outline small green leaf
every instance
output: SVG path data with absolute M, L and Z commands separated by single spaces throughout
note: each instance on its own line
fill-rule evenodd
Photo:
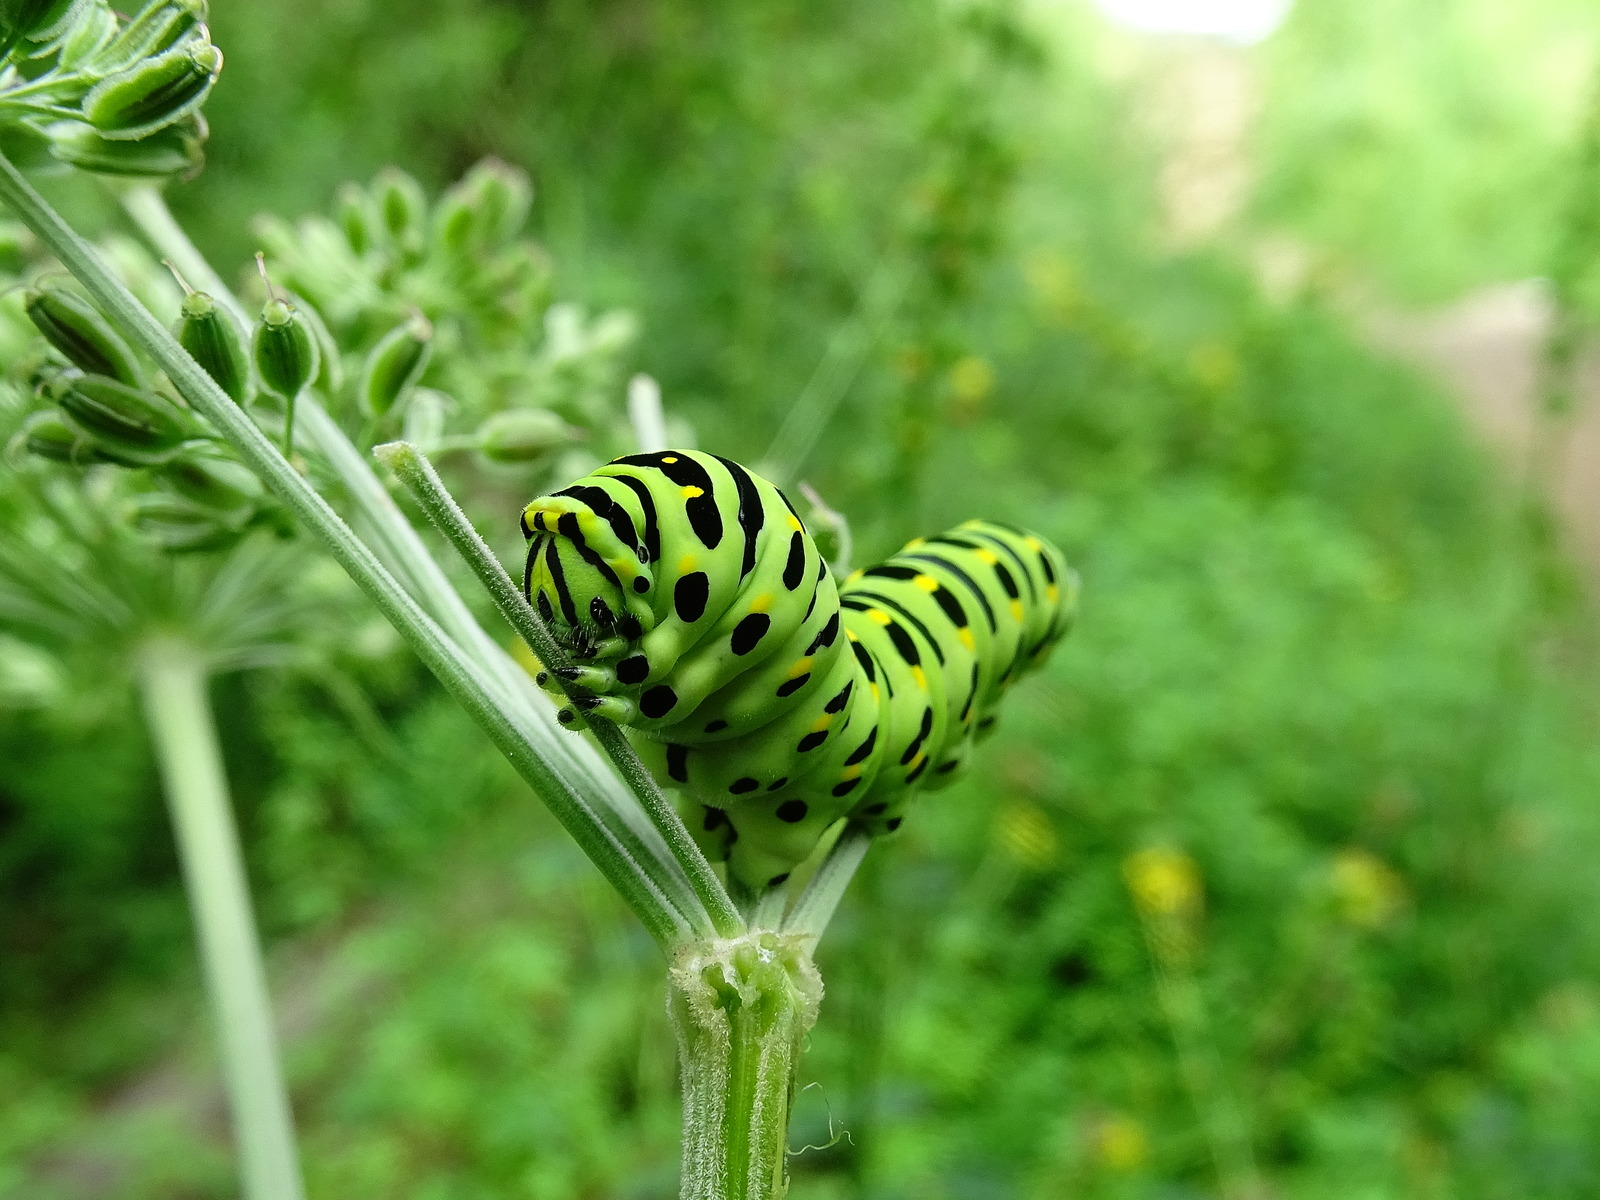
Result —
M 537 461 L 573 441 L 573 430 L 556 414 L 546 409 L 517 409 L 493 414 L 477 429 L 477 450 L 489 461 L 505 464 L 525 464 Z

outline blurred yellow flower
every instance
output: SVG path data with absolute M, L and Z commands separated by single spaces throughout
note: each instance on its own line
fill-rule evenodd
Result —
M 1202 903 L 1202 881 L 1195 861 L 1182 851 L 1170 848 L 1152 847 L 1134 853 L 1124 860 L 1123 871 L 1128 888 L 1141 915 L 1147 917 L 1187 917 L 1197 913 Z
M 1230 347 L 1220 343 L 1208 342 L 1196 347 L 1189 356 L 1190 370 L 1201 385 L 1212 391 L 1224 391 L 1235 384 L 1241 371 L 1238 357 Z
M 1340 851 L 1335 857 L 1330 870 L 1331 883 L 1341 916 L 1350 923 L 1368 929 L 1377 929 L 1388 925 L 1404 907 L 1406 895 L 1403 881 L 1395 871 L 1370 852 L 1357 846 Z
M 971 355 L 958 359 L 949 372 L 949 383 L 952 396 L 951 417 L 959 423 L 971 420 L 980 414 L 995 385 L 995 373 L 990 363 L 982 357 Z
M 1127 1114 L 1114 1113 L 1097 1122 L 1091 1133 L 1091 1147 L 1094 1158 L 1103 1167 L 1116 1172 L 1130 1172 L 1138 1169 L 1147 1162 L 1149 1155 L 1149 1141 L 1142 1123 Z

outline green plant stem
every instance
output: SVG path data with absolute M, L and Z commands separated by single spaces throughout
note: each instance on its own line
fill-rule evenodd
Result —
M 280 1068 L 261 952 L 207 689 L 208 672 L 202 653 L 175 637 L 148 641 L 136 655 L 136 673 L 172 819 L 197 936 L 204 976 L 216 1025 L 238 1152 L 243 1191 L 248 1200 L 301 1200 L 303 1193 L 289 1101 Z
M 125 336 L 147 353 L 191 406 L 211 423 L 349 574 L 542 799 L 664 947 L 686 940 L 709 916 L 683 913 L 667 897 L 672 882 L 629 853 L 596 809 L 596 780 L 572 770 L 573 759 L 540 743 L 507 699 L 504 687 L 439 627 L 315 490 L 291 466 L 246 415 L 103 264 L 95 252 L 26 181 L 9 160 L 0 153 L 0 198 L 62 263 Z
M 668 1007 L 679 1045 L 684 1104 L 684 1128 L 681 1200 L 778 1200 L 787 1191 L 787 1129 L 802 1041 L 816 1019 L 823 988 L 803 939 L 758 930 L 740 938 L 683 946 L 675 956 L 670 970 Z
M 428 459 L 414 445 L 401 441 L 378 446 L 373 453 L 401 480 L 434 526 L 451 542 L 488 592 L 501 614 L 549 671 L 571 664 L 568 656 L 453 499 Z M 744 921 L 678 814 L 613 721 L 590 716 L 587 723 L 608 757 L 631 787 L 654 826 L 686 874 L 698 900 L 711 917 L 717 936 L 732 937 L 744 932 Z M 561 686 L 559 676 L 551 676 Z
M 871 844 L 872 838 L 861 830 L 847 827 L 829 851 L 784 921 L 781 931 L 807 940 L 813 946 L 826 928 Z

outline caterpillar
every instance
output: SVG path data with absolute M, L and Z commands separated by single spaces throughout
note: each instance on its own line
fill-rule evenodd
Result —
M 1071 625 L 1078 583 L 1057 549 L 1036 535 L 1000 523 L 972 520 L 938 536 L 915 540 L 880 564 L 855 572 L 839 586 L 794 507 L 776 486 L 733 461 L 690 450 L 620 457 L 562 490 L 532 501 L 521 516 L 528 547 L 524 594 L 576 661 L 558 670 L 574 700 L 558 714 L 570 726 L 590 712 L 626 725 L 645 765 L 685 797 L 686 819 L 704 850 L 749 889 L 779 886 L 840 817 L 848 816 L 875 834 L 893 832 L 917 791 L 946 784 L 959 773 L 975 740 L 990 731 L 998 698 L 1013 680 L 1040 663 Z

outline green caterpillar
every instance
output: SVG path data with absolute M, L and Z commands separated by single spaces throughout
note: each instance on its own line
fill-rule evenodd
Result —
M 937 537 L 916 540 L 881 564 L 856 572 L 839 588 L 795 509 L 774 485 L 727 459 L 690 450 L 625 456 L 526 508 L 521 521 L 529 546 L 524 592 L 580 663 L 558 671 L 575 689 L 574 703 L 559 714 L 570 725 L 590 711 L 632 728 L 641 757 L 660 779 L 678 787 L 695 806 L 688 819 L 704 849 L 749 888 L 778 886 L 842 815 L 877 833 L 895 830 L 915 790 L 947 784 L 994 721 L 993 709 L 1006 685 L 1041 661 L 1069 627 L 1076 601 L 1077 580 L 1055 548 L 1032 533 L 975 520 Z

